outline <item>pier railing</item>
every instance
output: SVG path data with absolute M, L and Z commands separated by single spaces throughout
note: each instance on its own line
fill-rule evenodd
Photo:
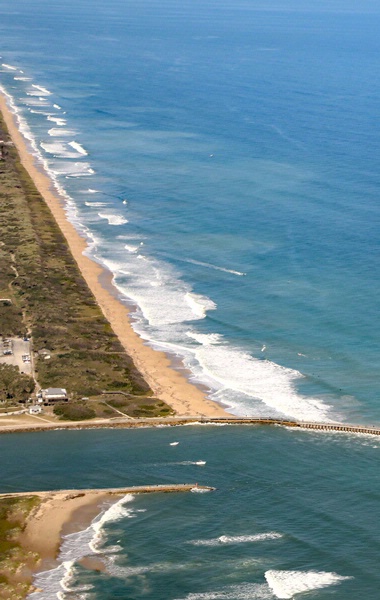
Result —
M 200 419 L 202 423 L 215 423 L 238 424 L 278 425 L 287 427 L 328 431 L 338 431 L 352 433 L 356 433 L 376 435 L 380 435 L 380 427 L 372 426 L 346 424 L 342 423 L 326 423 L 295 421 L 284 419 L 253 417 L 238 417 L 234 418 L 224 417 L 219 418 L 209 419 L 204 418 Z

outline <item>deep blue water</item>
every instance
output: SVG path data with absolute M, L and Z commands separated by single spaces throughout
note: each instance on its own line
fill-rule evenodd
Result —
M 111 269 L 124 299 L 135 306 L 134 327 L 150 343 L 182 358 L 196 380 L 209 386 L 214 399 L 224 402 L 236 414 L 286 415 L 300 419 L 379 423 L 378 389 L 379 347 L 379 121 L 380 6 L 375 0 L 358 3 L 239 0 L 174 1 L 14 0 L 11 5 L 0 1 L 0 79 L 33 150 L 66 200 L 68 215 L 89 238 L 91 255 Z M 132 579 L 97 579 L 97 592 L 83 592 L 83 598 L 150 598 L 155 599 L 272 598 L 263 573 L 286 571 L 283 595 L 301 593 L 292 570 L 302 572 L 311 586 L 310 570 L 355 577 L 323 590 L 304 592 L 309 598 L 378 598 L 374 521 L 379 495 L 374 444 L 368 446 L 352 437 L 316 436 L 273 430 L 181 430 L 181 440 L 189 435 L 203 452 L 183 453 L 182 462 L 207 458 L 207 480 L 224 490 L 217 494 L 133 500 L 115 522 L 128 536 L 122 546 L 136 569 Z M 127 463 L 128 483 L 182 479 L 200 472 L 194 464 L 165 467 L 166 456 L 145 468 L 144 448 L 153 448 L 164 432 L 93 433 L 81 432 L 66 439 L 87 441 L 71 450 L 79 468 L 68 474 L 58 452 L 50 457 L 50 436 L 22 437 L 29 450 L 38 439 L 43 458 L 17 478 L 13 459 L 4 480 L 10 489 L 83 485 L 124 485 L 116 450 L 142 439 Z M 265 533 L 278 532 L 284 537 L 263 541 L 215 542 L 216 546 L 188 545 L 188 541 Z M 172 570 L 161 559 L 171 548 L 179 551 L 178 563 L 188 566 Z M 139 538 L 139 544 L 130 544 L 129 526 Z M 7 452 L 17 438 L 3 438 Z M 187 525 L 185 534 L 177 526 L 178 520 Z M 162 561 L 166 566 L 143 570 Z

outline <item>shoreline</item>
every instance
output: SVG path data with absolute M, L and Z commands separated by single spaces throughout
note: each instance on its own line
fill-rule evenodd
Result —
M 0 593 L 1 598 L 12 597 L 19 599 L 27 597 L 38 589 L 35 585 L 35 578 L 39 573 L 56 568 L 58 564 L 58 557 L 64 534 L 71 532 L 78 532 L 88 527 L 95 517 L 101 513 L 103 509 L 120 499 L 106 490 L 86 490 L 87 494 L 80 491 L 68 493 L 67 491 L 14 493 L 0 494 L 0 502 L 9 500 L 26 501 L 38 501 L 38 503 L 25 518 L 22 530 L 16 539 L 19 551 L 2 566 L 1 574 L 6 577 L 4 584 L 4 592 L 10 596 L 4 596 Z
M 183 373 L 175 370 L 170 356 L 147 345 L 144 341 L 133 329 L 130 319 L 130 312 L 127 307 L 120 299 L 120 294 L 112 281 L 112 273 L 104 267 L 86 256 L 85 252 L 88 248 L 86 241 L 68 219 L 63 206 L 65 201 L 52 191 L 52 182 L 47 174 L 38 168 L 34 157 L 28 150 L 27 145 L 15 121 L 15 117 L 8 105 L 5 96 L 0 93 L 0 110 L 19 155 L 21 163 L 26 170 L 51 211 L 85 280 L 102 312 L 129 356 L 148 384 L 155 396 L 169 405 L 181 416 L 230 416 L 222 406 L 207 398 L 204 391 L 189 381 Z
M 31 592 L 39 590 L 35 586 L 35 578 L 40 573 L 54 569 L 61 564 L 58 560 L 64 537 L 69 534 L 76 533 L 86 530 L 95 519 L 114 504 L 131 494 L 160 493 L 178 493 L 191 492 L 195 487 L 209 491 L 215 489 L 210 487 L 196 484 L 166 484 L 162 485 L 135 486 L 123 488 L 60 490 L 54 491 L 10 493 L 0 494 L 0 501 L 6 499 L 38 498 L 38 504 L 32 510 L 26 519 L 25 526 L 18 539 L 20 545 L 24 553 L 24 558 L 18 566 L 17 570 L 10 578 L 10 585 L 20 593 L 20 583 L 23 589 L 23 597 L 27 597 Z M 86 568 L 98 570 L 102 570 L 102 560 L 84 556 L 80 561 Z

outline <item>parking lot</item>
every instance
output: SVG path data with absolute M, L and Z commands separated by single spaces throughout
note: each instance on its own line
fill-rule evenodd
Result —
M 0 337 L 0 362 L 18 367 L 21 373 L 32 375 L 32 368 L 30 350 L 30 341 L 25 341 L 21 338 L 6 338 L 6 340 Z M 9 351 L 9 348 L 13 354 L 4 355 L 4 351 Z M 5 341 L 9 339 L 9 342 Z

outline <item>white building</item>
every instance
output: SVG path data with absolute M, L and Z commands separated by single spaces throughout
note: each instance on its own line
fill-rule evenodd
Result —
M 46 404 L 44 405 L 53 404 L 56 402 L 63 402 L 68 401 L 68 397 L 66 389 L 62 388 L 49 388 L 41 390 L 38 395 L 38 402 Z

